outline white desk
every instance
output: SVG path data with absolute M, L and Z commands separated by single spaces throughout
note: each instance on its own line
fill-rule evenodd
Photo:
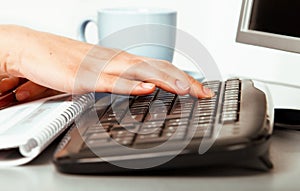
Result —
M 68 175 L 62 174 L 56 171 L 50 160 L 53 150 L 53 146 L 45 152 L 38 158 L 34 161 L 26 166 L 0 170 L 1 190 L 31 191 L 40 190 L 58 191 L 101 190 L 109 191 L 112 190 L 127 190 L 134 191 L 147 190 L 151 191 L 158 190 L 170 190 L 174 191 L 193 190 L 222 190 L 226 191 L 241 190 L 246 191 L 261 190 L 265 191 L 272 190 L 284 191 L 293 190 L 299 190 L 300 186 L 299 176 L 300 178 L 300 132 L 294 131 L 275 131 L 271 148 L 271 155 L 275 168 L 271 171 L 267 173 L 242 171 L 227 172 L 214 170 L 196 173 L 183 172 L 182 176 L 90 176 Z
M 227 170 L 217 170 L 213 169 L 202 172 L 186 172 L 177 173 L 177 176 L 90 176 L 68 175 L 62 174 L 56 171 L 51 161 L 52 154 L 55 147 L 55 143 L 30 164 L 20 167 L 5 169 L 0 169 L 0 190 L 7 191 L 7 190 L 26 191 L 44 190 L 55 191 L 100 190 L 111 191 L 109 190 L 135 191 L 146 190 L 153 191 L 170 190 L 174 191 L 176 190 L 180 191 L 205 190 L 209 191 L 218 190 L 230 191 L 237 190 L 249 191 L 258 190 L 268 191 L 269 190 L 287 191 L 300 189 L 300 131 L 290 131 L 286 130 L 282 131 L 274 131 L 271 148 L 271 157 L 274 165 L 274 169 L 268 173 L 256 172 L 252 172 L 240 170 L 231 171 Z

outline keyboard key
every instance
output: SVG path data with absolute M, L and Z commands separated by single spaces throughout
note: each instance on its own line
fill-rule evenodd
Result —
M 96 140 L 94 139 L 99 140 L 104 139 L 105 140 L 109 138 L 111 136 L 106 132 L 100 132 L 102 133 L 97 133 L 91 134 L 88 138 L 88 140 Z
M 167 113 L 148 113 L 148 114 L 145 119 L 145 122 L 152 121 L 165 120 L 167 116 Z
M 142 122 L 143 118 L 144 118 L 144 114 L 134 114 L 130 115 L 128 112 L 128 115 L 127 113 L 123 119 L 122 119 L 121 123 L 131 123 Z
M 126 146 L 131 145 L 133 141 L 133 137 L 117 137 L 113 139 L 115 140 L 113 141 L 115 141 L 120 144 Z
M 155 143 L 159 144 L 168 140 L 168 137 L 160 137 L 156 135 L 158 134 L 149 134 L 147 135 L 138 135 L 136 139 L 134 144 L 139 145 L 149 143 Z

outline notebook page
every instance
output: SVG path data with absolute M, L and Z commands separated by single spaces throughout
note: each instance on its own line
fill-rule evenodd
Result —
M 23 104 L 14 106 L 4 109 L 0 110 L 0 120 L 1 124 L 0 131 L 0 137 L 2 134 L 6 134 L 4 133 L 11 128 L 13 128 L 14 125 L 27 116 L 38 107 L 43 103 L 41 102 L 34 102 L 36 103 L 28 104 Z M 22 133 L 23 132 L 18 132 L 18 134 Z
M 1 110 L 0 115 L 1 115 L 0 120 L 2 124 L 1 126 L 0 141 L 0 149 L 11 148 L 17 147 L 25 143 L 26 140 L 30 138 L 33 133 L 40 130 L 37 128 L 42 128 L 44 124 L 48 124 L 52 114 L 59 105 L 64 104 L 64 100 L 58 99 L 63 96 L 60 95 L 53 98 L 48 98 L 28 103 L 21 105 L 14 106 L 14 107 Z M 66 99 L 66 96 L 64 94 L 63 99 Z M 58 100 L 56 101 L 50 101 L 52 100 Z

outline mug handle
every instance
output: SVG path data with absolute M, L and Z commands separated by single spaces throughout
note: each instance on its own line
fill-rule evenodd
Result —
M 79 30 L 79 40 L 84 41 L 82 42 L 87 42 L 86 35 L 86 28 L 87 26 L 90 22 L 96 24 L 96 26 L 97 26 L 96 22 L 93 20 L 89 19 L 89 20 L 82 21 L 84 22 L 80 25 Z

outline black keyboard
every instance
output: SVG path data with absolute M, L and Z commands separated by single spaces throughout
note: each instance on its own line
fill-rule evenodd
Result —
M 101 125 L 106 131 L 101 131 L 98 123 L 91 127 L 83 134 L 88 146 L 99 146 L 115 141 L 122 145 L 131 146 L 136 146 L 151 143 L 155 143 L 159 144 L 166 141 L 173 136 L 174 132 L 179 131 L 173 139 L 176 140 L 181 140 L 186 138 L 186 136 L 191 136 L 195 138 L 201 138 L 205 136 L 211 136 L 213 126 L 217 109 L 217 104 L 220 94 L 210 99 L 197 100 L 189 96 L 178 96 L 160 89 L 157 89 L 153 94 L 145 96 L 131 97 L 129 101 L 130 108 L 127 110 L 127 104 L 121 104 L 125 99 L 119 96 L 112 105 L 100 119 L 99 121 Z M 240 80 L 232 80 L 226 82 L 225 93 L 225 101 L 223 104 L 221 122 L 228 123 L 238 121 Z M 220 82 L 212 82 L 203 84 L 217 93 L 219 92 Z M 190 133 L 188 130 L 190 123 L 196 128 L 196 133 Z M 105 137 L 107 132 L 112 139 Z M 194 118 L 191 120 L 191 115 Z
M 196 99 L 188 95 L 180 96 L 158 89 L 150 95 L 140 96 L 123 96 L 110 94 L 101 98 L 74 126 L 63 140 L 54 157 L 54 162 L 60 171 L 70 173 L 106 173 L 127 171 L 152 170 L 159 170 L 163 169 L 195 167 L 214 165 L 247 166 L 265 170 L 270 169 L 272 165 L 268 156 L 269 140 L 272 130 L 266 97 L 264 93 L 253 86 L 253 82 L 249 80 L 230 79 L 225 82 L 216 81 L 204 82 L 203 85 L 214 91 L 216 95 L 212 98 L 206 99 Z M 156 163 L 152 161 L 160 161 Z

